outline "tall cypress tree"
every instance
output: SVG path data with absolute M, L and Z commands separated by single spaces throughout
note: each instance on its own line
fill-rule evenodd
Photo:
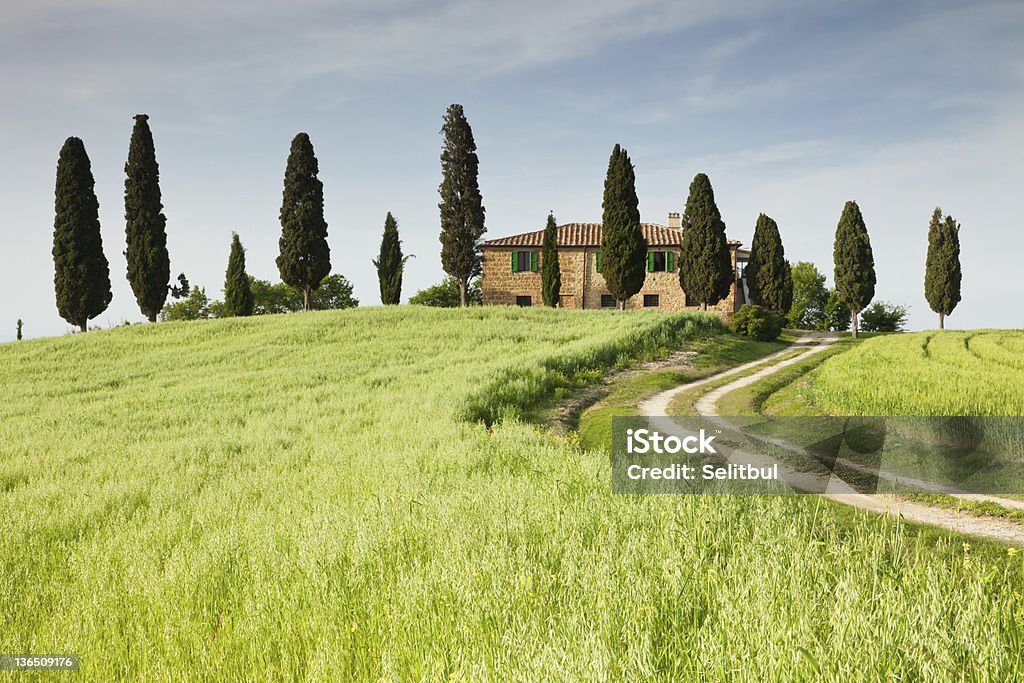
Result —
M 232 233 L 232 240 L 224 288 L 224 312 L 226 316 L 249 316 L 253 314 L 254 300 L 249 277 L 246 271 L 245 252 L 237 233 Z
M 373 265 L 377 268 L 381 301 L 385 305 L 396 305 L 400 303 L 403 276 L 405 263 L 412 255 L 405 256 L 402 252 L 397 223 L 392 214 L 388 211 L 385 221 L 383 234 L 378 259 L 373 261 Z
M 961 299 L 961 282 L 962 276 L 960 260 L 959 226 L 952 216 L 946 216 L 943 221 L 941 208 L 936 208 L 930 221 L 928 237 L 929 244 L 927 254 L 925 282 L 925 296 L 932 310 L 939 314 L 939 328 L 944 330 L 944 318 L 951 314 Z
M 170 266 L 166 233 L 166 218 L 162 211 L 161 194 L 159 186 L 159 169 L 156 159 L 152 134 L 149 127 L 147 114 L 135 115 L 128 157 L 125 167 L 125 209 L 127 248 L 125 254 L 127 261 L 127 276 L 141 311 L 151 322 L 155 321 L 167 298 L 170 278 Z
M 602 274 L 609 292 L 614 296 L 621 310 L 625 308 L 626 301 L 642 289 L 646 276 L 647 244 L 642 232 L 635 183 L 634 169 L 626 150 L 616 143 L 610 158 L 604 186 L 602 228 Z
M 757 220 L 751 247 L 751 255 L 746 270 L 749 293 L 751 303 L 770 309 L 782 315 L 787 314 L 792 301 L 792 278 L 777 225 L 773 219 L 762 213 Z
M 311 294 L 331 271 L 330 250 L 327 240 L 327 224 L 324 218 L 323 184 L 318 177 L 318 163 L 309 135 L 301 131 L 292 141 L 284 179 L 283 199 L 280 214 L 282 232 L 279 242 L 280 253 L 276 261 L 282 281 L 303 293 L 303 310 L 311 310 L 312 303 Z
M 713 189 L 707 175 L 699 172 L 691 183 L 682 221 L 682 243 L 679 272 L 680 284 L 688 299 L 701 304 L 704 310 L 728 296 L 735 278 L 724 223 L 715 201 Z
M 441 130 L 444 140 L 440 159 L 443 177 L 439 190 L 441 200 L 439 204 L 441 229 L 440 236 L 442 269 L 458 282 L 461 306 L 466 307 L 469 282 L 482 273 L 482 259 L 478 244 L 486 229 L 484 224 L 485 214 L 478 182 L 479 162 L 472 130 L 465 116 L 462 105 L 452 104 L 447 109 Z
M 542 250 L 541 278 L 542 282 L 542 298 L 545 306 L 554 307 L 558 305 L 561 286 L 561 279 L 560 266 L 558 258 L 557 227 L 553 213 L 549 213 L 543 237 Z
M 54 279 L 57 308 L 62 318 L 86 332 L 88 321 L 106 310 L 112 298 L 108 261 L 103 252 L 97 201 L 90 161 L 82 141 L 76 137 L 68 137 L 60 152 L 56 172 L 54 237 L 52 252 L 55 270 Z M 19 319 L 18 326 L 20 336 L 21 323 Z
M 834 274 L 835 286 L 840 298 L 850 311 L 851 327 L 854 338 L 858 337 L 858 315 L 870 302 L 874 296 L 876 281 L 872 249 L 864 220 L 858 205 L 853 201 L 847 201 L 845 205 L 835 233 L 834 250 Z

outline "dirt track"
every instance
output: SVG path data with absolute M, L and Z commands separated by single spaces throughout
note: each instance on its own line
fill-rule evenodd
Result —
M 926 506 L 891 495 L 858 493 L 834 476 L 827 481 L 821 479 L 811 482 L 814 489 L 825 490 L 824 496 L 837 502 L 875 513 L 897 515 L 909 521 L 935 526 L 966 534 L 995 540 L 1015 545 L 1024 545 L 1024 525 L 1005 519 L 976 516 L 944 508 Z M 718 417 L 717 403 L 722 397 L 733 391 L 750 385 L 786 367 L 828 348 L 837 339 L 824 337 L 803 337 L 783 351 L 693 383 L 687 384 L 659 393 L 640 403 L 639 408 L 642 414 L 668 426 L 670 421 L 666 417 L 669 402 L 678 394 L 743 372 L 803 347 L 805 351 L 798 356 L 777 362 L 747 376 L 741 377 L 709 392 L 697 401 L 694 408 L 699 415 L 710 418 Z M 990 496 L 964 495 L 965 499 L 986 500 L 1010 507 L 1021 508 L 1024 503 Z M 789 470 L 787 479 L 797 482 L 818 476 L 810 473 Z M 757 457 L 741 453 L 746 463 Z M 813 341 L 819 342 L 814 346 L 808 346 Z

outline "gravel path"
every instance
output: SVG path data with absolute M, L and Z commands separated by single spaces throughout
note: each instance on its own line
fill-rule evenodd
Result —
M 818 474 L 790 469 L 780 465 L 780 478 L 797 487 L 807 490 L 825 490 L 824 496 L 837 502 L 871 512 L 898 516 L 909 521 L 931 525 L 974 536 L 982 537 L 1016 545 L 1024 545 L 1024 525 L 1013 521 L 997 518 L 976 516 L 944 508 L 931 507 L 886 494 L 859 494 L 843 481 L 834 475 L 827 479 Z M 733 391 L 750 385 L 782 369 L 827 349 L 837 339 L 828 337 L 803 337 L 786 349 L 761 359 L 729 370 L 693 383 L 683 385 L 657 394 L 640 403 L 639 408 L 642 414 L 649 416 L 654 426 L 665 432 L 680 431 L 680 426 L 665 415 L 672 399 L 680 393 L 745 372 L 759 365 L 802 348 L 807 349 L 797 356 L 771 364 L 756 372 L 727 383 L 709 392 L 698 400 L 694 407 L 697 413 L 712 420 L 718 416 L 717 403 L 724 396 Z M 994 502 L 1009 507 L 1024 509 L 1024 502 L 977 494 L 959 495 L 963 499 Z M 729 458 L 730 462 L 760 466 L 767 464 L 763 457 L 756 454 L 734 452 Z M 812 342 L 818 342 L 817 346 L 808 346 Z

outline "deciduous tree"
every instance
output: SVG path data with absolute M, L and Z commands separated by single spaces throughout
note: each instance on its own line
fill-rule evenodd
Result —
M 461 306 L 461 295 L 458 283 L 454 278 L 449 276 L 438 284 L 419 291 L 408 300 L 410 304 L 432 307 L 453 308 Z M 480 305 L 482 301 L 482 294 L 480 278 L 470 283 L 467 293 L 468 305 Z
M 866 332 L 903 332 L 905 327 L 907 312 L 907 307 L 895 305 L 882 301 L 874 303 L 861 312 L 861 329 Z
M 828 292 L 825 286 L 826 276 L 819 271 L 813 263 L 800 261 L 794 264 L 791 269 L 791 274 L 793 297 L 787 316 L 789 327 L 800 329 L 815 329 L 821 318 L 828 296 Z

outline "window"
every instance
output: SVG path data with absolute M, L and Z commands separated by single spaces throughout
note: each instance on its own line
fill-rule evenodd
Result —
M 660 303 L 660 296 L 657 294 L 645 294 L 643 300 L 643 307 L 659 307 Z
M 532 296 L 516 296 L 516 305 L 522 307 L 528 307 L 532 306 Z
M 601 272 L 602 260 L 602 253 L 599 249 L 595 255 L 595 271 L 599 273 Z
M 612 308 L 616 307 L 616 301 L 613 295 L 609 294 L 602 294 L 601 297 L 601 308 Z
M 671 251 L 648 251 L 648 257 L 647 268 L 648 272 L 674 272 L 675 253 Z
M 514 251 L 512 254 L 511 266 L 512 272 L 538 272 L 538 251 Z

